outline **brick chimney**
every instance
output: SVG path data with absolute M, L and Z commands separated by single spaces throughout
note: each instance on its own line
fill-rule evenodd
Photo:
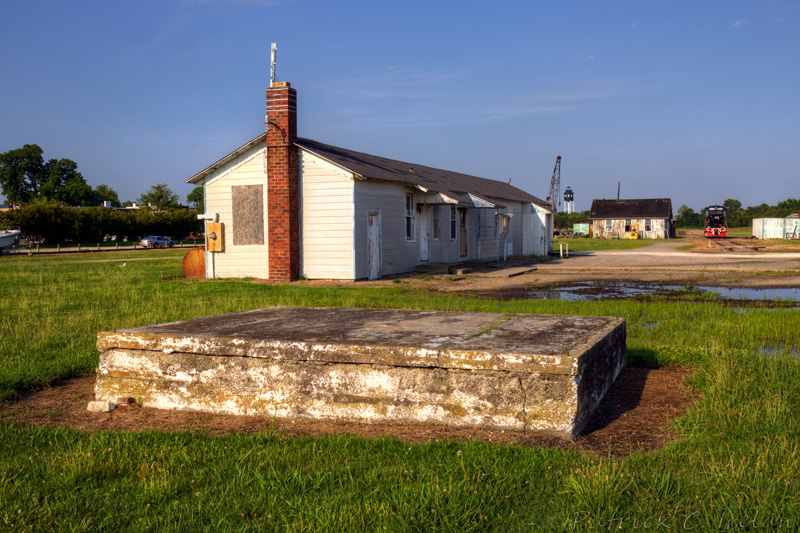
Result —
M 266 92 L 267 110 L 267 137 L 268 211 L 267 215 L 268 231 L 269 279 L 281 281 L 291 281 L 299 278 L 299 204 L 297 148 L 294 144 L 297 134 L 296 90 L 292 88 L 288 82 L 273 82 Z

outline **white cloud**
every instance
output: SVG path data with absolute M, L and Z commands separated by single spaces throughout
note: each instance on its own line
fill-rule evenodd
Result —
M 632 23 L 630 27 L 634 29 L 639 27 L 640 23 L 638 22 Z
M 745 25 L 747 21 L 743 19 L 741 19 L 729 25 L 730 28 L 737 28 L 741 27 Z

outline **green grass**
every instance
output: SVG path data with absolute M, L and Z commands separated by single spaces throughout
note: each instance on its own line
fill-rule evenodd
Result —
M 630 249 L 643 247 L 651 245 L 657 242 L 663 242 L 663 241 L 640 239 L 605 239 L 583 238 L 579 239 L 554 239 L 554 251 L 559 249 L 557 242 L 564 243 L 569 245 L 569 251 L 575 251 L 611 250 Z
M 630 302 L 498 301 L 421 292 L 401 284 L 379 289 L 252 284 L 241 281 L 186 282 L 180 279 L 180 254 L 161 252 L 159 259 L 118 263 L 51 261 L 38 263 L 26 257 L 4 257 L 0 263 L 0 394 L 7 398 L 58 379 L 91 373 L 97 364 L 96 331 L 281 304 L 613 315 L 627 318 L 629 358 L 653 365 L 680 364 L 694 368 L 691 384 L 702 399 L 674 425 L 679 438 L 662 450 L 622 458 L 497 444 L 440 442 L 412 446 L 395 440 L 351 437 L 289 438 L 275 431 L 217 437 L 202 433 L 164 432 L 90 432 L 0 423 L 0 529 L 46 531 L 251 530 L 322 531 L 490 531 L 623 530 L 738 529 L 755 519 L 760 529 L 798 529 L 800 509 L 800 361 L 788 355 L 800 347 L 800 313 L 795 309 L 729 308 L 715 302 Z M 784 357 L 762 355 L 764 345 L 783 351 Z

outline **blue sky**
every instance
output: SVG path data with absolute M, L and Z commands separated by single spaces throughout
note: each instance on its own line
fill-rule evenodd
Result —
M 588 209 L 593 198 L 615 198 L 619 180 L 622 198 L 671 197 L 675 211 L 682 203 L 696 209 L 734 197 L 747 206 L 800 197 L 800 2 L 707 0 L 474 2 L 470 1 L 148 0 L 2 0 L 0 14 L 0 153 L 34 143 L 43 147 L 45 158 L 72 158 L 90 185 L 105 183 L 118 191 L 122 200 L 134 200 L 153 184 L 165 182 L 183 198 L 192 188 L 183 181 L 262 132 L 271 41 L 278 43 L 278 78 L 297 88 L 300 136 L 377 155 L 504 180 L 544 199 L 557 154 L 562 156 L 562 188 L 573 187 L 577 210 Z

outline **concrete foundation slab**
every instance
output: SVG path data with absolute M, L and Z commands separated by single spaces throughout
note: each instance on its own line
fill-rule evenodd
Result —
M 474 313 L 431 311 L 278 307 L 100 333 L 97 346 L 101 352 L 96 389 L 96 400 L 114 401 L 117 397 L 137 397 L 145 407 L 273 416 L 444 424 L 539 432 L 569 438 L 579 433 L 625 363 L 625 320 L 607 317 Z

